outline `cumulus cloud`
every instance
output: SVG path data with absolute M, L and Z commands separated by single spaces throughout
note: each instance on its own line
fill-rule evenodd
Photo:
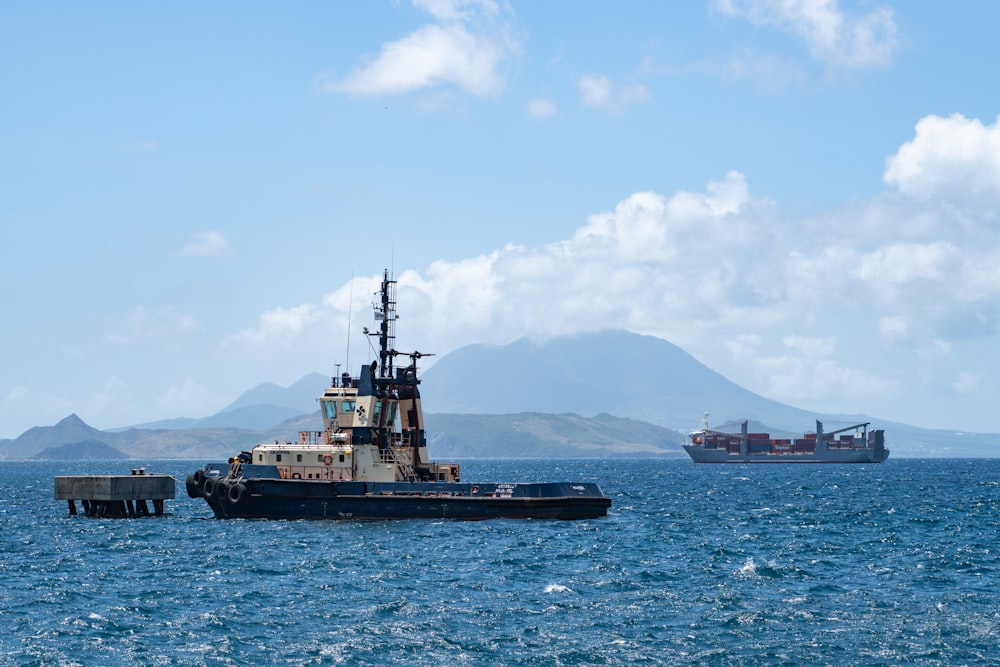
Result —
M 647 88 L 638 84 L 619 86 L 606 76 L 599 74 L 591 73 L 581 76 L 578 80 L 577 85 L 582 102 L 585 106 L 609 113 L 620 113 L 632 106 L 649 103 L 652 97 Z
M 933 206 L 890 192 L 809 218 L 790 217 L 778 204 L 753 192 L 744 174 L 733 171 L 695 191 L 634 192 L 606 211 L 594 213 L 563 240 L 537 247 L 510 245 L 473 257 L 407 270 L 397 277 L 403 336 L 411 348 L 443 354 L 468 343 L 505 343 L 526 335 L 541 337 L 613 328 L 654 335 L 673 342 L 727 377 L 771 398 L 826 411 L 837 405 L 856 411 L 877 401 L 907 398 L 919 387 L 939 406 L 948 396 L 967 401 L 979 379 L 959 351 L 993 340 L 1000 313 L 1000 233 L 989 207 Z M 365 321 L 366 292 L 375 292 L 381 276 L 373 274 L 333 290 L 320 304 L 268 311 L 253 328 L 231 337 L 230 342 L 266 349 L 296 343 L 312 328 L 345 333 Z M 927 152 L 923 163 L 928 174 L 959 158 Z M 987 379 L 1000 369 L 974 369 Z M 965 152 L 966 160 L 979 160 L 977 151 Z
M 397 40 L 383 44 L 379 54 L 343 77 L 328 74 L 319 78 L 320 88 L 326 92 L 359 95 L 402 94 L 430 89 L 451 87 L 476 96 L 491 96 L 501 92 L 505 84 L 506 70 L 518 52 L 518 44 L 511 34 L 504 9 L 490 0 L 420 0 L 413 3 L 417 8 L 429 13 L 434 21 Z
M 182 257 L 201 256 L 212 257 L 225 256 L 232 253 L 232 249 L 225 237 L 221 232 L 214 230 L 196 231 L 188 241 L 176 254 Z
M 236 345 L 257 349 L 261 349 L 273 344 L 291 344 L 295 338 L 310 325 L 318 320 L 317 307 L 312 304 L 301 304 L 290 308 L 277 308 L 267 311 L 260 316 L 257 326 L 229 336 L 224 341 L 227 346 Z
M 916 136 L 888 159 L 883 179 L 886 183 L 896 187 L 904 194 L 920 201 L 945 200 L 976 205 L 983 203 L 1000 204 L 1000 118 L 985 126 L 977 119 L 969 119 L 959 114 L 946 117 L 931 115 L 923 118 L 916 124 Z
M 886 7 L 876 7 L 863 14 L 853 14 L 842 10 L 836 0 L 716 0 L 715 9 L 725 16 L 744 19 L 756 25 L 773 27 L 791 34 L 804 41 L 814 59 L 833 65 L 850 68 L 882 66 L 890 63 L 898 46 L 897 31 L 892 10 Z

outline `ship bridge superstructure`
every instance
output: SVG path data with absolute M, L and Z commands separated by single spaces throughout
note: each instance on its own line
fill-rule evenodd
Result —
M 302 431 L 299 440 L 257 445 L 249 455 L 251 465 L 275 465 L 283 478 L 355 481 L 459 481 L 459 465 L 454 463 L 437 463 L 429 461 L 417 372 L 417 361 L 430 354 L 418 352 L 401 353 L 394 349 L 396 313 L 395 291 L 397 283 L 385 271 L 373 312 L 377 330 L 364 329 L 365 334 L 378 340 L 378 359 L 362 367 L 357 377 L 346 373 L 332 379 L 331 384 L 319 398 L 324 431 Z M 409 363 L 403 367 L 397 364 L 397 357 L 408 358 Z

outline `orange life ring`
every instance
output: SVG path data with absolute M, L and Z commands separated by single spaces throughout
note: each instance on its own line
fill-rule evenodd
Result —
M 327 454 L 323 456 L 323 462 L 326 466 L 330 466 L 333 462 L 333 458 L 331 454 Z

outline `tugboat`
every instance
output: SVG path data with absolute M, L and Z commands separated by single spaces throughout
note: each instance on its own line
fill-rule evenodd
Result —
M 881 463 L 887 459 L 890 452 L 885 448 L 884 431 L 879 429 L 869 431 L 870 422 L 856 424 L 829 432 L 824 432 L 822 421 L 816 420 L 816 433 L 807 433 L 796 439 L 772 439 L 769 433 L 748 433 L 748 421 L 742 421 L 740 434 L 722 432 L 708 428 L 708 415 L 706 412 L 699 429 L 690 434 L 691 442 L 683 446 L 695 463 Z
M 385 271 L 379 293 L 381 302 L 373 307 L 379 331 L 364 333 L 379 340 L 379 359 L 362 367 L 357 378 L 343 372 L 319 398 L 324 430 L 299 432 L 297 441 L 258 444 L 223 463 L 211 463 L 187 476 L 186 491 L 191 498 L 204 498 L 217 518 L 320 519 L 366 519 L 447 518 L 477 520 L 498 518 L 587 519 L 605 516 L 611 502 L 593 482 L 521 483 L 461 483 L 458 463 L 432 462 L 428 455 L 417 372 L 421 352 L 401 353 L 395 350 L 396 284 Z M 409 357 L 409 364 L 401 368 L 394 364 L 397 357 Z

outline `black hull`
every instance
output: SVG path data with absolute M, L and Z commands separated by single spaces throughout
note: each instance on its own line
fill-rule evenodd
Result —
M 839 450 L 829 450 L 823 453 L 797 453 L 775 454 L 770 453 L 748 454 L 729 453 L 724 449 L 709 449 L 692 445 L 684 445 L 684 449 L 695 463 L 730 464 L 792 464 L 796 463 L 819 464 L 877 464 L 887 460 L 890 451 L 884 448 L 878 452 L 871 449 Z
M 505 518 L 579 520 L 606 516 L 611 500 L 603 495 L 597 485 L 592 483 L 490 484 L 416 482 L 376 483 L 265 479 L 203 479 L 200 486 L 189 477 L 188 495 L 205 498 L 217 518 L 306 519 L 340 520 L 377 519 L 440 519 L 483 520 Z

